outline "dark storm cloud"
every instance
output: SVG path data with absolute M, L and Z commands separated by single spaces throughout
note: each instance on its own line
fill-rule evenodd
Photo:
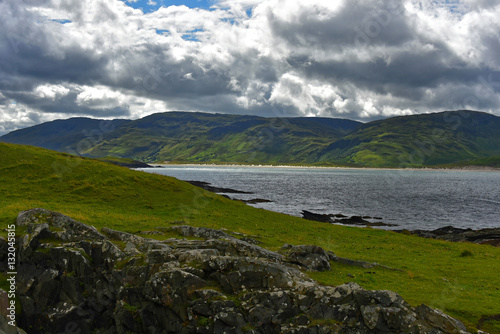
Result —
M 271 11 L 268 15 L 274 33 L 292 45 L 318 49 L 331 50 L 363 46 L 365 44 L 401 45 L 413 37 L 414 33 L 405 17 L 405 9 L 400 1 L 373 1 L 363 4 L 355 2 L 344 2 L 340 9 L 334 13 L 324 13 L 317 8 L 311 7 L 298 14 L 293 21 L 283 21 L 275 17 Z
M 360 87 L 388 94 L 391 91 L 384 91 L 385 87 L 391 87 L 426 88 L 433 88 L 443 83 L 456 82 L 468 83 L 477 81 L 477 77 L 482 71 L 476 68 L 470 68 L 464 63 L 458 60 L 454 65 L 448 65 L 449 60 L 442 56 L 442 52 L 433 52 L 429 54 L 418 54 L 409 51 L 393 56 L 389 62 L 382 58 L 376 58 L 369 62 L 357 61 L 346 62 L 342 61 L 330 61 L 318 62 L 312 59 L 288 59 L 289 63 L 296 68 L 301 70 L 307 77 L 316 78 L 334 83 L 339 80 L 352 82 Z
M 181 7 L 169 7 L 147 14 L 129 7 L 119 0 L 34 0 L 14 1 L 0 1 L 0 133 L 51 119 L 80 115 L 99 117 L 141 117 L 154 112 L 169 110 L 189 110 L 272 116 L 292 116 L 315 115 L 369 120 L 389 116 L 469 107 L 497 113 L 500 105 L 500 25 L 496 19 L 500 14 L 500 5 L 495 1 L 414 1 L 410 0 L 374 1 L 225 0 L 211 11 Z

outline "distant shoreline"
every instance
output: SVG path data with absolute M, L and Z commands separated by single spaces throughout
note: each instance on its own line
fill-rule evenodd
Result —
M 153 168 L 166 167 L 216 167 L 225 168 L 229 167 L 248 168 L 272 168 L 295 169 L 323 169 L 340 170 L 344 169 L 349 170 L 370 170 L 393 171 L 452 171 L 475 172 L 500 172 L 500 168 L 497 168 L 485 166 L 470 166 L 447 168 L 434 168 L 430 167 L 416 168 L 401 168 L 379 167 L 381 168 L 373 167 L 344 167 L 322 166 L 314 166 L 274 165 L 258 165 L 236 164 L 180 164 L 177 163 L 173 164 L 150 164 Z

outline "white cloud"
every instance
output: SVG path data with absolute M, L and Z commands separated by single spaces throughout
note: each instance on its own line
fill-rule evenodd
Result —
M 12 103 L 8 105 L 0 105 L 0 135 L 2 135 L 20 128 L 32 126 L 41 123 L 51 121 L 57 119 L 62 119 L 66 118 L 66 114 L 51 114 L 39 113 L 41 112 L 28 106 L 16 103 L 17 104 Z
M 61 98 L 62 97 L 66 96 L 70 91 L 68 88 L 61 85 L 56 85 L 45 84 L 38 86 L 34 91 L 34 93 L 38 98 L 43 99 L 48 99 L 54 101 Z
M 137 96 L 133 94 L 127 94 L 123 92 L 113 90 L 104 86 L 82 86 L 75 89 L 80 92 L 76 95 L 75 104 L 81 107 L 87 108 L 108 110 L 117 109 L 123 109 L 129 111 L 132 115 L 133 118 L 138 118 L 138 115 L 144 116 L 156 112 L 163 112 L 167 110 L 166 102 Z
M 46 0 L 40 1 L 0 1 L 0 104 L 6 123 L 21 126 L 36 121 L 35 113 L 41 121 L 56 115 L 80 115 L 135 118 L 155 112 L 174 109 L 272 115 L 274 109 L 284 110 L 291 115 L 340 116 L 366 120 L 388 116 L 476 106 L 482 110 L 498 113 L 500 103 L 500 3 L 492 0 L 435 1 L 431 0 L 359 0 L 354 3 L 346 0 L 333 1 L 265 0 L 218 0 L 210 10 L 167 5 L 147 15 L 119 0 Z M 10 100 L 16 100 L 23 111 L 9 112 Z M 53 19 L 67 19 L 63 25 Z

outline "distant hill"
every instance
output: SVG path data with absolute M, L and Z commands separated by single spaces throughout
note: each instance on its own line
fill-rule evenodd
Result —
M 111 132 L 106 139 L 87 152 L 89 155 L 98 157 L 108 155 L 128 157 L 147 162 L 167 161 L 190 162 L 228 162 L 251 163 L 290 163 L 313 162 L 317 159 L 316 154 L 335 140 L 339 139 L 357 129 L 362 123 L 340 119 L 278 118 L 264 118 L 252 116 L 244 116 L 196 113 L 169 112 L 149 116 L 132 122 Z
M 500 117 L 485 113 L 472 111 L 451 111 L 439 113 L 397 117 L 366 123 L 343 119 L 321 118 L 266 118 L 251 116 L 181 112 L 157 113 L 135 121 L 123 120 L 106 121 L 81 118 L 55 121 L 16 131 L 0 137 L 0 141 L 33 145 L 65 152 L 97 157 L 114 157 L 129 158 L 145 162 L 214 163 L 285 164 L 310 164 L 377 167 L 411 167 L 432 166 L 500 156 Z
M 438 113 L 390 118 L 365 124 L 356 131 L 333 143 L 322 152 L 320 161 L 335 161 L 339 163 L 349 163 L 361 166 L 387 167 L 394 167 L 431 166 L 500 155 L 500 117 L 485 113 L 472 111 L 451 111 Z
M 333 141 L 339 139 L 357 129 L 363 123 L 342 119 L 320 118 L 265 118 L 253 116 L 245 116 L 183 112 L 169 112 L 155 114 L 133 121 L 116 121 L 116 127 L 113 131 L 101 132 L 97 131 L 100 120 L 76 119 L 63 120 L 43 124 L 30 128 L 19 130 L 1 137 L 0 141 L 32 145 L 67 152 L 67 147 L 78 147 L 78 154 L 96 157 L 105 157 L 110 156 L 131 158 L 146 162 L 172 161 L 189 162 L 294 163 L 313 162 L 317 160 L 317 153 L 328 146 Z M 98 133 L 86 138 L 89 131 Z M 65 131 L 57 130 L 59 126 Z
M 107 133 L 130 122 L 130 120 L 113 120 L 109 121 L 89 118 L 78 117 L 64 120 L 57 120 L 14 131 L 0 137 L 1 142 L 30 145 L 73 154 L 77 153 L 80 154 L 89 148 L 90 144 L 102 140 Z

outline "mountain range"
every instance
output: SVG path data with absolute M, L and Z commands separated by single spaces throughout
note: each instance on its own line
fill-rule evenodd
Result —
M 94 157 L 116 157 L 129 158 L 145 162 L 210 163 L 281 164 L 332 165 L 370 167 L 419 167 L 458 163 L 478 159 L 482 161 L 499 161 L 495 158 L 500 156 L 500 118 L 491 114 L 474 111 L 462 110 L 419 115 L 395 117 L 366 123 L 345 119 L 325 118 L 268 118 L 249 116 L 187 112 L 174 112 L 158 113 L 136 120 L 119 119 L 108 121 L 86 118 L 75 118 L 53 121 L 14 131 L 1 137 L 2 142 L 32 145 L 68 153 Z

